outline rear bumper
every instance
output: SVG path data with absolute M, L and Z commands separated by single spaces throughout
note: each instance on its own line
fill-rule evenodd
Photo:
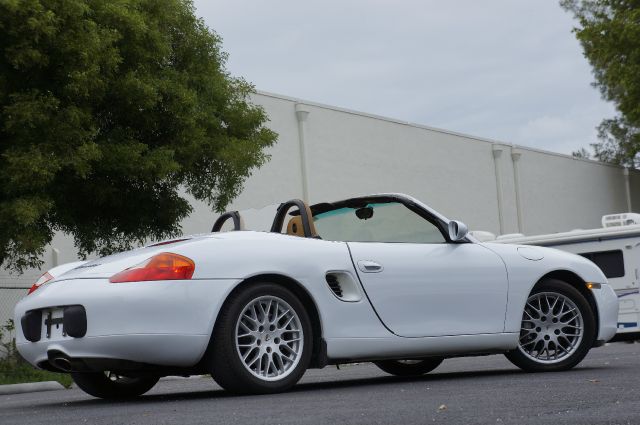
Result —
M 17 348 L 23 357 L 32 364 L 38 366 L 49 359 L 51 353 L 59 353 L 70 358 L 114 359 L 163 366 L 190 367 L 198 363 L 207 348 L 216 317 L 226 297 L 239 281 L 234 279 L 175 281 L 141 282 L 110 284 L 106 279 L 76 279 L 54 282 L 44 286 L 18 303 L 15 309 L 16 335 Z M 70 306 L 81 306 L 86 313 L 85 333 L 73 332 L 65 335 L 60 329 L 47 337 L 47 313 L 53 309 L 62 311 Z M 23 329 L 23 316 L 32 311 L 42 312 L 42 326 L 39 339 L 33 338 L 29 329 Z
M 41 341 L 33 343 L 29 342 L 16 345 L 20 353 L 31 364 L 41 367 L 52 356 L 62 356 L 73 359 L 115 359 L 150 364 L 166 366 L 187 367 L 192 366 L 198 362 L 209 341 L 209 335 L 144 334 L 135 335 L 118 335 L 77 338 L 55 341 Z

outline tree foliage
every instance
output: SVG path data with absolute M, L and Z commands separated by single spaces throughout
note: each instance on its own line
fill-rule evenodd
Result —
M 268 121 L 263 110 L 248 101 L 253 86 L 241 79 L 231 77 L 225 68 L 226 57 L 219 37 L 194 16 L 193 4 L 185 0 L 0 0 L 0 263 L 16 271 L 39 264 L 38 258 L 57 230 L 72 235 L 82 256 L 95 252 L 102 255 L 152 239 L 172 236 L 180 232 L 180 222 L 192 209 L 182 195 L 184 190 L 219 212 L 240 192 L 244 178 L 268 159 L 263 149 L 273 144 L 277 136 L 263 125 Z
M 587 149 L 583 147 L 576 151 L 573 151 L 572 153 L 573 158 L 588 159 L 592 158 L 590 153 Z
M 592 66 L 595 78 L 595 85 L 600 91 L 604 99 L 613 102 L 620 114 L 616 117 L 605 119 L 598 127 L 600 142 L 593 145 L 596 158 L 604 161 L 640 168 L 640 0 L 561 0 L 561 6 L 574 13 L 580 25 L 574 31 L 583 48 L 585 56 Z

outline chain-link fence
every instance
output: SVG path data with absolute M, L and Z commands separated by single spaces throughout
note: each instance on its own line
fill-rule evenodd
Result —
M 0 285 L 0 326 L 6 325 L 10 319 L 13 319 L 13 310 L 18 301 L 27 295 L 27 291 L 30 286 L 14 285 Z M 7 342 L 9 335 L 5 333 L 4 337 L 5 341 L 0 341 L 1 342 Z
M 0 324 L 5 324 L 9 318 L 13 318 L 13 310 L 18 301 L 27 295 L 28 290 L 30 286 L 0 286 Z
M 18 301 L 27 295 L 28 290 L 37 278 L 39 271 L 35 270 L 19 275 L 11 274 L 4 270 L 0 270 L 0 327 L 7 325 L 9 320 L 13 318 L 14 308 Z M 4 340 L 0 342 L 8 342 L 9 334 L 5 331 L 3 337 Z
M 71 384 L 71 378 L 67 375 L 40 370 L 35 368 L 24 360 L 17 350 L 15 342 L 16 333 L 21 332 L 20 320 L 12 320 L 15 306 L 20 300 L 26 296 L 38 271 L 28 272 L 19 276 L 3 274 L 0 270 L 0 384 L 15 384 L 28 382 L 49 381 L 58 381 L 68 388 Z

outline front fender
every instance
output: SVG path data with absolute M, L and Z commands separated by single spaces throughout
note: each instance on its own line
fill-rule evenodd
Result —
M 581 256 L 550 248 L 491 243 L 485 243 L 484 245 L 502 257 L 506 265 L 509 279 L 509 290 L 508 305 L 505 320 L 505 332 L 519 332 L 525 303 L 534 286 L 546 275 L 553 272 L 563 271 L 572 273 L 585 282 L 591 282 L 607 284 L 607 279 L 599 268 L 590 261 Z M 615 315 L 617 321 L 617 301 L 612 302 L 609 285 L 603 285 L 602 289 L 593 291 L 600 320 L 599 339 L 611 339 L 611 318 Z M 543 257 L 538 260 L 531 260 L 526 258 L 518 252 L 518 248 L 526 248 L 537 253 L 538 257 L 528 255 L 532 258 Z

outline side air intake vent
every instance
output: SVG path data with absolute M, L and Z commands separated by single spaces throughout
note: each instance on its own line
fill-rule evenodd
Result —
M 326 280 L 329 286 L 332 291 L 338 298 L 342 298 L 343 294 L 341 286 L 336 275 L 332 274 L 327 274 L 326 276 Z
M 351 273 L 347 271 L 331 271 L 326 274 L 326 281 L 331 291 L 339 300 L 349 302 L 356 302 L 362 300 L 362 294 L 360 290 L 360 287 Z

